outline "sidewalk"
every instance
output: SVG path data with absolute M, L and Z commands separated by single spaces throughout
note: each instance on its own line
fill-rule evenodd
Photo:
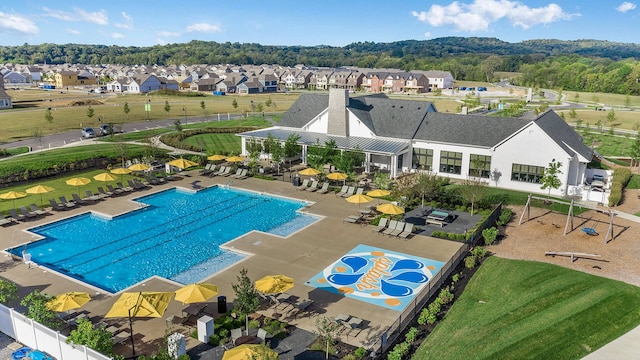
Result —
M 621 360 L 631 360 L 640 358 L 640 325 L 622 336 L 583 358 L 583 360 L 608 360 L 612 359 Z

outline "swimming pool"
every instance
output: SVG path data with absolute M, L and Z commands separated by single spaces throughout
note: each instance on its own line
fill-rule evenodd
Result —
M 138 210 L 110 219 L 106 219 L 95 214 L 87 213 L 31 229 L 35 233 L 45 238 L 27 245 L 27 251 L 36 263 L 110 292 L 117 292 L 155 275 L 185 284 L 200 281 L 244 258 L 242 254 L 221 249 L 220 245 L 253 230 L 261 231 L 286 236 L 319 219 L 297 211 L 309 204 L 304 202 L 234 189 L 213 187 L 196 193 L 172 189 L 136 199 L 140 203 L 148 205 Z M 21 256 L 22 246 L 8 250 L 14 254 Z

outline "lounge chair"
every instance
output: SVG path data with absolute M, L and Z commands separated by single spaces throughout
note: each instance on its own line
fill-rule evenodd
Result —
M 145 174 L 144 177 L 146 181 L 149 185 L 159 185 L 160 183 L 158 179 L 156 178 L 152 178 L 149 174 Z
M 348 191 L 348 187 L 347 185 L 343 185 L 343 186 L 340 191 L 341 192 L 336 193 L 336 196 L 342 197 L 345 193 L 346 195 L 347 189 Z
M 261 328 L 259 328 L 256 337 L 258 337 L 264 345 L 265 341 L 266 343 L 267 331 Z
M 217 176 L 221 174 L 223 174 L 227 167 L 225 166 L 221 166 L 218 171 L 212 172 L 209 175 L 209 177 L 212 177 Z
M 248 176 L 248 169 L 241 169 L 240 173 L 239 174 L 235 174 L 231 176 L 232 178 L 239 179 L 246 179 Z
M 24 206 L 23 206 L 19 208 L 21 213 L 23 215 L 29 219 L 33 219 L 37 218 L 40 214 L 37 214 L 29 210 Z
M 112 185 L 108 184 L 107 187 L 108 192 L 112 193 L 113 195 L 118 196 L 124 194 L 125 192 L 123 189 L 119 188 L 114 188 Z
M 381 218 L 378 225 L 372 229 L 372 232 L 378 233 L 386 229 L 388 218 L 382 217 L 384 218 Z
M 392 220 L 387 229 L 381 232 L 386 235 L 390 235 L 393 232 L 399 227 L 403 228 L 404 226 L 404 222 L 400 221 L 396 221 L 394 225 Z
M 139 180 L 137 179 L 133 179 L 133 183 L 136 188 L 140 190 L 141 190 L 149 188 L 149 187 L 150 186 L 146 185 Z
M 24 221 L 28 219 L 27 216 L 21 215 L 16 212 L 15 209 L 10 209 L 9 211 L 9 215 L 13 218 L 18 221 Z
M 108 197 L 107 195 L 98 193 L 97 194 L 93 194 L 93 192 L 89 190 L 86 190 L 85 192 L 86 198 L 92 198 L 92 197 L 98 200 L 102 200 L 107 197 Z
M 131 192 L 135 190 L 133 187 L 129 186 L 124 186 L 121 182 L 117 182 L 116 185 L 117 185 L 119 189 L 123 190 L 125 192 Z
M 3 226 L 12 224 L 15 222 L 13 218 L 9 217 L 6 217 L 0 214 L 0 226 Z
M 167 175 L 166 171 L 163 169 L 159 171 L 159 175 L 165 180 L 168 181 L 175 181 L 180 180 L 180 177 L 179 177 L 172 175 Z M 213 165 L 211 169 L 213 173 L 215 166 L 214 167 Z
M 304 190 L 308 187 L 309 183 L 309 179 L 304 179 L 302 184 L 301 185 L 296 187 L 297 190 Z
M 127 180 L 128 185 L 131 189 L 136 190 L 141 190 L 141 188 L 137 185 L 136 184 L 132 179 L 128 179 L 130 180 Z
M 355 187 L 353 186 L 349 186 L 346 193 L 342 195 L 342 197 L 348 197 L 352 195 L 354 195 L 355 191 Z
M 329 184 L 328 182 L 324 182 L 321 188 L 316 191 L 316 193 L 323 194 L 328 193 L 330 191 L 329 188 Z
M 66 196 L 60 196 L 59 199 L 62 205 L 68 208 L 73 208 L 78 206 L 79 205 L 72 201 L 67 201 L 65 197 Z
M 203 169 L 199 171 L 199 175 L 208 175 L 213 171 L 214 171 L 216 165 L 211 163 L 207 163 Z
M 395 230 L 389 232 L 388 235 L 391 236 L 396 236 L 403 232 L 405 227 L 407 223 L 403 222 L 398 222 L 398 223 Z
M 343 219 L 343 222 L 352 223 L 360 223 L 362 220 L 362 216 L 360 215 L 351 215 Z
M 29 207 L 32 213 L 34 213 L 38 215 L 46 215 L 51 213 L 47 211 L 39 209 L 39 208 L 35 203 L 34 205 L 33 203 L 29 205 Z
M 106 191 L 102 188 L 104 187 L 97 187 L 98 192 L 100 195 L 101 196 L 106 197 L 110 197 L 114 195 L 115 194 L 109 191 Z
M 231 329 L 231 338 L 233 343 L 235 343 L 236 340 L 242 336 L 243 336 L 242 328 Z
M 235 178 L 241 174 L 242 173 L 242 169 L 240 168 L 238 168 L 234 174 L 226 174 L 225 176 L 233 178 Z
M 364 190 L 364 188 L 360 187 L 358 187 L 356 191 L 356 194 L 363 194 Z
M 60 211 L 65 211 L 69 209 L 65 206 L 57 203 L 55 199 L 49 199 L 50 204 L 53 210 Z
M 88 202 L 96 203 L 93 200 L 89 201 L 82 199 L 75 193 L 74 193 L 71 195 L 73 200 L 76 204 L 83 205 L 87 205 L 90 203 Z
M 398 223 L 398 221 L 394 220 L 390 220 L 388 225 L 387 228 L 379 232 L 386 234 L 389 232 L 390 232 L 395 229 Z
M 400 238 L 406 238 L 413 233 L 413 224 L 409 223 L 406 223 L 404 229 L 401 233 L 397 235 Z
M 318 190 L 318 181 L 316 181 L 314 180 L 311 185 L 307 188 L 304 190 L 307 191 L 313 192 Z

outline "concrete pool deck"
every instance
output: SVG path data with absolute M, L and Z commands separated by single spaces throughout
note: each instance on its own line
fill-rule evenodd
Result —
M 358 206 L 336 197 L 332 193 L 322 194 L 296 190 L 290 183 L 249 178 L 245 180 L 233 180 L 231 187 L 256 191 L 314 202 L 303 211 L 326 217 L 287 238 L 252 232 L 230 242 L 227 246 L 253 255 L 206 280 L 219 286 L 219 295 L 225 295 L 230 304 L 234 296 L 231 284 L 236 282 L 240 269 L 247 268 L 250 279 L 255 280 L 267 275 L 284 274 L 294 278 L 296 286 L 287 293 L 301 299 L 314 299 L 314 312 L 321 316 L 334 317 L 340 314 L 348 314 L 366 321 L 362 331 L 351 334 L 343 333 L 341 340 L 356 346 L 369 347 L 379 339 L 380 334 L 398 318 L 400 312 L 304 285 L 303 283 L 359 244 L 363 244 L 444 262 L 448 261 L 461 247 L 460 243 L 417 235 L 411 237 L 407 240 L 372 233 L 369 226 L 343 223 L 343 218 L 358 213 Z M 100 321 L 118 297 L 39 267 L 29 269 L 24 263 L 13 258 L 5 252 L 0 258 L 0 267 L 5 277 L 17 283 L 20 287 L 19 293 L 21 297 L 37 289 L 51 295 L 72 291 L 87 291 L 94 299 L 80 309 L 88 312 L 95 324 Z M 33 236 L 22 230 L 88 211 L 94 211 L 111 216 L 136 209 L 140 206 L 131 199 L 176 186 L 191 189 L 193 180 L 200 180 L 198 185 L 204 187 L 227 183 L 230 178 L 220 177 L 209 178 L 197 175 L 197 170 L 189 177 L 124 196 L 111 198 L 97 204 L 59 213 L 55 212 L 43 219 L 0 228 L 3 249 L 14 247 L 34 240 Z M 181 309 L 185 306 L 176 301 L 172 301 L 163 317 L 156 319 L 135 319 L 133 326 L 137 354 L 148 354 L 157 350 L 165 333 L 165 320 L 172 316 L 182 316 Z M 156 278 L 152 278 L 126 291 L 174 291 L 181 287 L 174 283 Z M 316 316 L 304 316 L 294 317 L 290 306 L 284 310 L 280 307 L 281 319 L 308 331 L 314 331 Z M 131 348 L 130 341 L 116 347 L 117 353 L 129 355 Z M 187 336 L 187 349 L 196 346 L 199 342 Z M 119 328 L 128 328 L 128 320 L 117 318 Z M 209 308 L 215 315 L 216 301 L 214 297 Z M 273 315 L 273 308 L 260 312 L 265 315 Z

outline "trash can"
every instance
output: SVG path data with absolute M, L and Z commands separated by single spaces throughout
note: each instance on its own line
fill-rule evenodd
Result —
M 227 307 L 226 296 L 218 296 L 217 300 L 218 302 L 218 313 L 222 314 L 227 312 Z
M 292 181 L 294 186 L 300 186 L 301 184 L 300 178 L 299 176 L 295 176 Z

